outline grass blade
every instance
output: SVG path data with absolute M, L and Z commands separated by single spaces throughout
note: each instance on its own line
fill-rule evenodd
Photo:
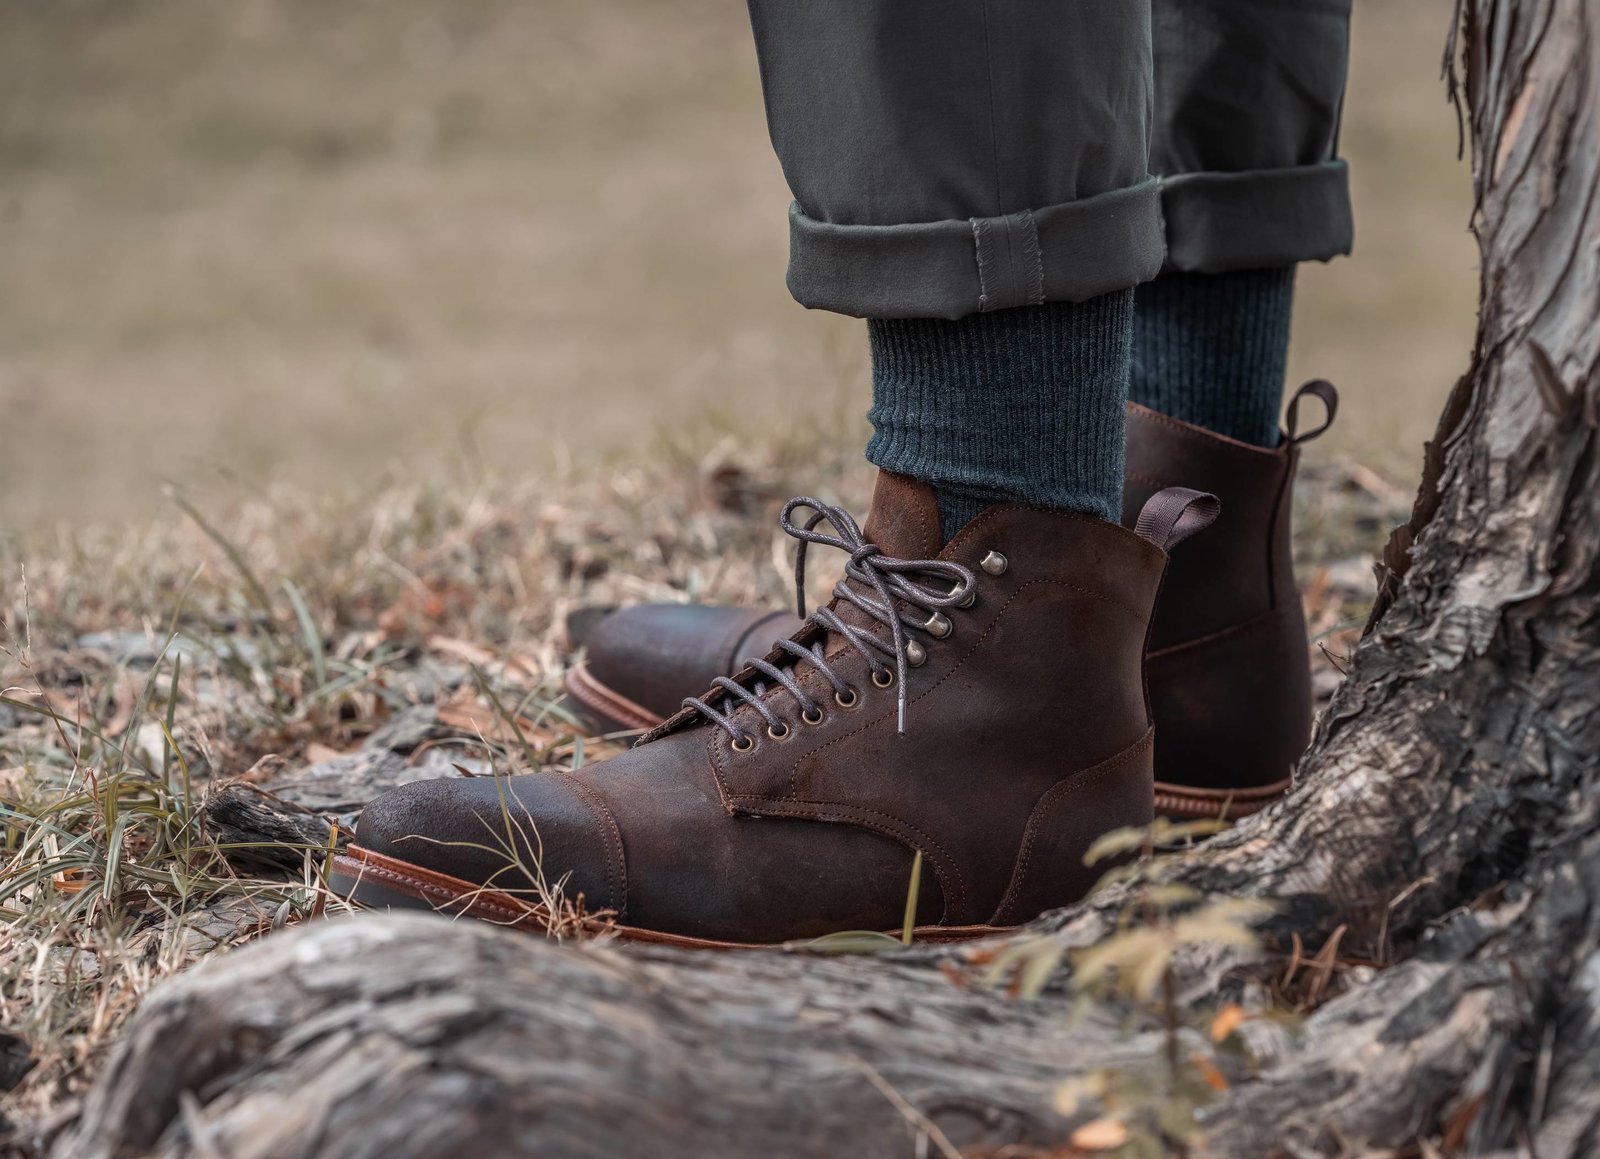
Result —
M 307 652 L 311 662 L 315 688 L 319 690 L 327 685 L 326 657 L 321 634 L 307 604 L 297 586 L 287 578 L 282 581 L 282 586 L 292 606 L 306 642 Z
M 169 738 L 175 733 L 175 719 L 182 664 L 182 653 L 175 653 L 168 700 L 166 707 L 164 735 Z M 170 744 L 163 747 L 162 754 L 162 782 L 170 787 L 170 774 L 173 749 Z
M 243 580 L 252 600 L 265 617 L 265 629 L 269 635 L 276 634 L 277 626 L 271 600 L 265 588 L 256 576 L 242 553 L 219 530 L 212 526 L 178 489 L 173 488 L 168 492 L 171 499 L 223 552 Z
M 923 858 L 922 851 L 918 848 L 913 861 L 900 941 L 907 946 L 912 943 L 919 897 Z

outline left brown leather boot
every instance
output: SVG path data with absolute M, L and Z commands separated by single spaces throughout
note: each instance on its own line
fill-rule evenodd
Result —
M 1152 738 L 1143 677 L 1143 647 L 1169 547 L 1212 521 L 1218 505 L 1212 496 L 1174 488 L 1152 497 L 1135 531 L 1072 513 L 993 505 L 943 545 L 934 493 L 916 480 L 882 473 L 865 534 L 842 510 L 799 499 L 785 508 L 784 527 L 805 544 L 837 546 L 851 556 L 831 605 L 812 614 L 798 633 L 697 699 L 620 757 L 576 772 L 415 782 L 380 797 L 362 814 L 353 846 L 337 862 L 338 882 L 360 901 L 435 907 L 538 928 L 549 923 L 549 887 L 557 884 L 625 936 L 694 945 L 771 943 L 847 929 L 899 929 L 916 851 L 926 869 L 915 919 L 926 937 L 958 937 L 1016 924 L 1081 896 L 1101 872 L 1081 860 L 1092 840 L 1109 829 L 1147 824 L 1153 815 Z M 797 527 L 788 517 L 809 506 L 818 516 Z

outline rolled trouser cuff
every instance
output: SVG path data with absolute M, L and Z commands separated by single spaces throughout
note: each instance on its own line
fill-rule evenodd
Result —
M 1151 279 L 1161 270 L 1165 246 L 1159 180 L 1152 178 L 1138 184 L 1059 205 L 995 217 L 889 225 L 841 225 L 811 219 L 795 204 L 790 210 L 791 242 L 788 287 L 802 305 L 858 317 L 955 319 L 976 313 L 1055 301 L 1083 301 Z
M 1322 261 L 1351 252 L 1353 225 L 1346 161 L 1336 159 L 1308 166 L 1232 173 L 1206 172 L 1178 174 L 1162 179 L 1162 206 L 1166 224 L 1166 270 L 1211 273 L 1292 265 L 1304 261 Z

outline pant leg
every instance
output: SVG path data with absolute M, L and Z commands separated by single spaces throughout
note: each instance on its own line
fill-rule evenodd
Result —
M 1150 166 L 1162 179 L 1168 270 L 1212 273 L 1288 265 L 1307 260 L 1324 260 L 1350 251 L 1353 232 L 1346 163 L 1337 157 L 1339 122 L 1346 81 L 1351 0 L 1153 0 L 1152 28 L 1155 71 L 1155 105 Z
M 858 316 L 955 318 L 978 312 L 1053 301 L 1081 301 L 1146 280 L 1160 269 L 1164 247 L 1159 188 L 1148 167 L 1152 90 L 1149 0 L 749 0 L 771 136 L 792 192 L 789 288 L 804 305 Z

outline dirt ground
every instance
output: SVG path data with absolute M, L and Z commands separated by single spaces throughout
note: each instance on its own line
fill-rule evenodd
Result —
M 544 469 L 637 445 L 664 432 L 691 449 L 729 437 L 759 441 L 767 423 L 810 421 L 802 407 L 854 416 L 865 410 L 865 359 L 859 323 L 803 311 L 783 291 L 787 194 L 765 138 L 755 65 L 739 0 L 452 0 L 368 0 L 332 5 L 303 0 L 0 1 L 0 533 L 60 521 L 135 521 L 163 510 L 162 480 L 176 480 L 209 507 L 276 484 L 358 490 L 382 477 L 437 478 Z M 1292 374 L 1337 379 L 1349 403 L 1331 446 L 1405 482 L 1446 390 L 1466 364 L 1476 292 L 1467 177 L 1438 69 L 1451 0 L 1357 0 L 1353 76 L 1344 137 L 1356 180 L 1358 251 L 1352 259 L 1303 271 Z

